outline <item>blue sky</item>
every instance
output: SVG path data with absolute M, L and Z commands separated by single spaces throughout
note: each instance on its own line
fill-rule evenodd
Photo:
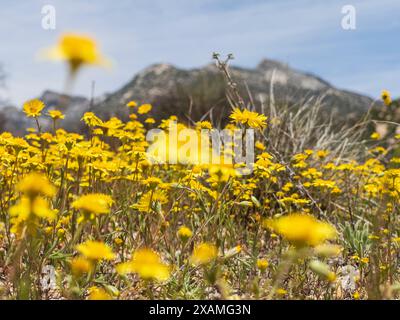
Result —
M 316 74 L 336 86 L 377 97 L 382 88 L 389 89 L 395 96 L 400 95 L 400 19 L 400 0 L 280 0 L 273 1 L 263 0 L 120 0 L 116 1 L 106 0 L 43 0 L 2 0 L 2 9 L 0 13 L 0 59 L 9 75 L 7 82 L 7 97 L 18 106 L 27 99 L 37 96 L 45 89 L 62 90 L 65 71 L 63 64 L 37 61 L 37 53 L 40 49 L 53 45 L 62 32 L 73 31 L 93 35 L 98 41 L 103 52 L 114 61 L 114 68 L 110 71 L 93 68 L 84 69 L 74 87 L 74 94 L 89 95 L 91 81 L 96 80 L 96 95 L 116 90 L 132 78 L 134 74 L 152 63 L 167 62 L 186 68 L 203 66 L 211 61 L 211 54 L 215 51 L 225 54 L 234 53 L 236 66 L 255 67 L 262 58 L 276 59 L 287 63 L 292 67 Z M 341 7 L 349 3 L 356 8 L 357 30 L 347 31 L 341 28 Z M 44 30 L 41 26 L 41 7 L 48 3 L 56 8 L 56 30 Z

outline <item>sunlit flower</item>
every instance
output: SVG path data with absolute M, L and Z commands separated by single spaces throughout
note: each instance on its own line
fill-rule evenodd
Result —
M 245 109 L 241 111 L 239 108 L 235 108 L 230 116 L 233 122 L 237 124 L 237 123 L 246 124 L 250 127 L 256 129 L 263 129 L 266 127 L 266 123 L 267 117 L 264 115 L 259 114 L 255 112 Z
M 337 233 L 334 227 L 328 223 L 320 221 L 310 215 L 304 214 L 293 214 L 285 216 L 274 219 L 266 220 L 265 225 L 270 228 L 275 232 L 279 234 L 296 246 L 315 246 L 327 240 L 334 239 Z
M 28 117 L 38 117 L 40 116 L 42 111 L 45 107 L 45 105 L 41 100 L 37 99 L 32 99 L 34 100 L 30 100 L 24 103 L 23 108 L 23 110 Z
M 90 127 L 97 126 L 99 126 L 103 124 L 103 121 L 99 118 L 92 112 L 85 112 L 82 118 L 80 119 L 83 121 Z
M 93 65 L 110 66 L 109 60 L 102 56 L 102 55 L 98 50 L 95 40 L 87 36 L 69 33 L 61 36 L 57 45 L 56 46 L 45 51 L 45 56 L 50 59 L 55 60 L 62 60 L 67 62 L 72 74 L 76 73 L 82 65 Z
M 355 300 L 359 300 L 360 298 L 360 294 L 357 290 L 355 293 L 354 291 L 353 297 Z
M 127 107 L 132 108 L 136 107 L 138 105 L 137 102 L 132 100 L 133 101 L 129 101 L 126 105 Z
M 381 97 L 383 101 L 386 106 L 389 106 L 392 102 L 391 96 L 389 91 L 385 90 L 383 90 L 381 94 Z
M 339 255 L 343 248 L 337 245 L 329 244 L 320 244 L 314 248 L 315 253 L 320 256 L 325 257 L 331 257 Z
M 288 293 L 287 290 L 286 290 L 282 288 L 278 288 L 276 291 L 276 292 L 279 296 L 283 296 L 287 294 Z
M 318 150 L 316 154 L 319 159 L 323 159 L 327 157 L 329 153 L 329 151 L 325 150 Z
M 112 296 L 105 290 L 102 288 L 96 287 L 92 286 L 94 287 L 90 287 L 88 291 L 89 291 L 89 295 L 88 299 L 91 300 L 112 300 Z
M 267 260 L 265 259 L 258 259 L 257 262 L 257 267 L 260 271 L 264 272 L 267 268 L 269 264 Z
M 212 178 L 217 182 L 225 182 L 229 180 L 229 178 L 234 177 L 237 175 L 236 169 L 232 163 L 223 163 L 223 161 L 219 161 L 222 163 L 213 163 L 208 166 L 208 170 L 211 177 Z
M 144 194 L 140 197 L 139 202 L 133 205 L 132 204 L 132 208 L 139 210 L 140 212 L 144 212 L 149 213 L 155 210 L 157 204 L 161 204 L 161 205 L 168 202 L 168 199 L 165 193 L 161 190 L 153 190 L 155 191 L 150 191 Z
M 145 104 L 141 105 L 138 109 L 138 113 L 141 114 L 145 114 L 149 112 L 150 110 L 151 112 L 152 106 L 151 104 Z
M 87 240 L 87 241 L 76 246 L 77 251 L 79 252 L 85 257 L 90 260 L 96 261 L 105 260 L 113 260 L 115 259 L 115 255 L 112 251 L 110 247 L 102 242 L 97 241 Z
M 103 194 L 87 194 L 80 197 L 72 203 L 72 207 L 78 210 L 81 210 L 87 219 L 93 219 L 95 215 L 109 213 L 112 202 L 113 202 L 111 197 L 107 195 Z
M 64 115 L 61 111 L 57 110 L 50 110 L 48 113 L 50 117 L 54 120 L 64 119 L 65 116 Z
M 11 231 L 19 236 L 20 236 L 23 228 L 26 224 L 29 233 L 34 233 L 36 228 L 38 224 L 39 219 L 44 219 L 52 222 L 55 218 L 57 213 L 57 210 L 50 209 L 47 200 L 39 196 L 33 198 L 24 196 L 20 200 L 18 203 L 10 207 L 9 211 L 10 217 L 10 221 L 12 225 Z
M 73 259 L 72 259 L 70 263 L 71 265 L 72 273 L 76 276 L 78 277 L 86 273 L 88 273 L 92 271 L 93 267 L 93 265 L 91 261 L 83 257 L 77 257 Z
M 332 271 L 330 269 L 328 265 L 318 260 L 314 260 L 309 263 L 309 265 L 310 269 L 314 271 L 319 277 L 330 282 L 334 282 L 336 279 L 336 274 Z
M 216 246 L 213 245 L 208 243 L 202 243 L 198 245 L 196 245 L 190 258 L 190 262 L 194 265 L 198 266 L 199 265 L 203 265 L 207 264 L 211 262 L 217 258 L 218 251 L 216 247 Z
M 206 129 L 211 130 L 212 128 L 212 124 L 208 121 L 200 121 L 196 123 L 196 129 L 200 130 L 202 129 Z
M 163 263 L 157 253 L 150 249 L 144 248 L 145 249 L 140 249 L 134 252 L 133 256 L 131 261 L 119 264 L 116 268 L 119 274 L 136 273 L 144 280 L 151 280 L 164 281 L 168 279 L 170 275 L 170 270 L 169 266 Z
M 258 141 L 256 141 L 255 146 L 258 150 L 264 151 L 266 148 L 262 142 Z
M 122 245 L 124 241 L 120 238 L 115 238 L 114 241 L 114 243 L 118 246 Z
M 32 215 L 50 220 L 54 219 L 57 211 L 50 209 L 46 200 L 40 197 L 37 197 L 32 200 L 26 197 L 22 197 L 20 202 L 10 208 L 10 213 L 11 217 L 17 217 L 18 220 L 29 220 L 30 216 Z
M 187 241 L 191 236 L 192 238 L 193 233 L 192 232 L 189 228 L 185 226 L 181 226 L 178 230 L 177 235 L 178 233 L 179 238 L 183 241 Z
M 237 255 L 242 252 L 242 246 L 240 245 L 238 245 L 234 247 L 226 251 L 225 250 L 224 258 L 227 259 L 231 258 Z
M 16 190 L 24 194 L 29 197 L 35 197 L 39 195 L 50 197 L 54 196 L 56 192 L 55 188 L 49 181 L 46 176 L 38 173 L 31 173 L 24 177 L 17 185 Z
M 380 137 L 379 133 L 375 132 L 371 134 L 370 138 L 376 140 L 380 139 Z

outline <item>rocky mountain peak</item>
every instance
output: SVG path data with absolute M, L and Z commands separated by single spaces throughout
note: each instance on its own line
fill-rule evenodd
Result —
M 157 63 L 159 64 L 154 64 L 144 69 L 141 73 L 145 74 L 148 73 L 152 73 L 158 76 L 159 75 L 163 74 L 165 72 L 173 70 L 171 69 L 176 69 L 176 67 L 171 64 L 167 63 Z
M 190 69 L 183 69 L 167 63 L 152 64 L 137 74 L 130 82 L 100 103 L 93 106 L 93 111 L 105 117 L 126 115 L 126 111 L 123 107 L 129 100 L 135 100 L 141 103 L 150 103 L 155 106 L 153 115 L 157 120 L 173 114 L 183 119 L 197 120 L 212 109 L 220 119 L 226 118 L 230 108 L 226 96 L 226 82 L 218 68 L 213 63 L 200 68 Z M 271 84 L 273 84 L 275 102 L 292 103 L 297 103 L 311 97 L 324 97 L 323 101 L 326 107 L 342 116 L 358 114 L 368 109 L 373 100 L 368 97 L 335 88 L 328 82 L 312 74 L 297 70 L 284 63 L 264 58 L 255 68 L 242 68 L 231 66 L 231 73 L 244 97 L 248 98 L 249 91 L 257 104 L 257 97 L 264 96 L 263 100 L 268 102 Z
M 183 69 L 167 63 L 152 64 L 135 75 L 129 82 L 120 89 L 99 99 L 95 99 L 91 106 L 89 100 L 83 97 L 70 97 L 48 90 L 44 92 L 40 98 L 50 107 L 62 106 L 64 101 L 68 100 L 68 106 L 60 109 L 67 115 L 62 124 L 68 129 L 78 130 L 81 116 L 85 112 L 89 110 L 94 112 L 104 119 L 115 116 L 127 119 L 128 111 L 125 105 L 133 99 L 139 103 L 151 103 L 153 107 L 151 116 L 158 120 L 174 115 L 186 121 L 191 118 L 194 122 L 205 117 L 217 122 L 225 122 L 231 109 L 226 96 L 226 80 L 213 62 L 203 67 L 191 69 Z M 312 74 L 294 69 L 287 64 L 272 60 L 264 59 L 254 68 L 230 67 L 231 73 L 246 103 L 254 102 L 255 106 L 260 105 L 260 98 L 265 103 L 269 103 L 271 87 L 273 88 L 274 100 L 278 107 L 280 103 L 297 105 L 303 101 L 321 97 L 325 108 L 342 118 L 357 117 L 368 109 L 373 101 L 369 97 L 336 88 L 324 80 Z M 18 108 L 8 114 L 1 115 L 4 119 L 3 123 L 8 123 L 7 128 L 12 128 L 15 124 L 20 130 L 25 122 L 17 119 L 24 116 Z
M 264 59 L 257 65 L 256 69 L 260 70 L 261 71 L 273 70 L 274 69 L 285 70 L 289 69 L 289 65 L 288 64 L 273 60 L 268 59 Z

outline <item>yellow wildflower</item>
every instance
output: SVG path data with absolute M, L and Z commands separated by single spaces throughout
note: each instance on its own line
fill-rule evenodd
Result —
M 185 226 L 181 226 L 178 230 L 177 235 L 178 233 L 179 238 L 183 241 L 187 241 L 191 236 L 192 238 L 193 233 L 192 232 L 189 228 Z
M 151 280 L 164 281 L 168 279 L 170 275 L 170 270 L 169 266 L 163 263 L 160 258 L 158 254 L 150 249 L 144 248 L 136 251 L 133 255 L 132 260 L 121 264 L 117 265 L 116 269 L 119 274 L 136 273 L 144 280 Z
M 264 272 L 267 268 L 269 264 L 267 260 L 265 259 L 258 259 L 257 262 L 257 268 L 262 272 Z
M 33 198 L 25 196 L 21 198 L 20 202 L 9 208 L 9 212 L 11 217 L 11 222 L 13 226 L 11 232 L 19 234 L 24 222 L 27 222 L 31 233 L 36 224 L 36 218 L 42 218 L 51 221 L 55 219 L 57 211 L 50 209 L 48 203 L 43 197 L 37 196 Z
M 246 124 L 250 127 L 256 129 L 263 129 L 266 127 L 266 123 L 267 117 L 264 115 L 259 114 L 256 112 L 250 111 L 246 109 L 245 108 L 242 112 L 239 108 L 235 108 L 230 116 L 233 122 L 237 124 L 237 123 Z
M 76 249 L 84 256 L 88 259 L 91 260 L 95 261 L 106 260 L 111 260 L 115 259 L 115 255 L 112 251 L 111 248 L 102 242 L 90 240 L 87 240 L 87 241 L 76 246 Z
M 389 106 L 392 102 L 391 96 L 389 91 L 385 90 L 383 90 L 381 94 L 381 97 L 383 101 L 386 106 Z
M 23 108 L 23 110 L 28 117 L 38 117 L 41 115 L 41 111 L 44 109 L 45 105 L 43 102 L 38 99 L 32 99 L 34 100 L 30 100 L 24 103 Z
M 112 299 L 111 295 L 107 293 L 107 291 L 102 288 L 97 287 L 93 286 L 94 287 L 90 287 L 88 291 L 89 291 L 89 295 L 88 299 L 91 300 L 110 300 Z
M 255 148 L 256 148 L 261 151 L 264 151 L 266 149 L 265 145 L 261 142 L 260 141 L 256 141 L 255 144 Z
M 140 212 L 144 212 L 148 213 L 152 212 L 155 208 L 156 203 L 163 204 L 168 202 L 168 199 L 164 192 L 159 190 L 151 190 L 141 196 L 139 202 L 133 205 L 132 204 L 132 208 L 139 210 Z
M 114 241 L 114 243 L 118 246 L 122 245 L 123 244 L 123 240 L 120 238 L 115 238 Z
M 370 138 L 376 140 L 380 139 L 380 137 L 379 133 L 375 132 L 371 134 Z
M 286 290 L 282 288 L 278 288 L 276 291 L 276 292 L 279 296 L 283 296 L 287 294 L 288 293 L 287 290 Z
M 369 262 L 369 258 L 368 257 L 364 257 L 360 259 L 361 262 L 365 264 L 368 264 Z
M 80 197 L 72 203 L 72 207 L 78 210 L 81 210 L 84 215 L 88 220 L 93 219 L 95 215 L 109 213 L 112 202 L 113 202 L 111 197 L 107 195 L 103 194 L 87 194 Z
M 133 101 L 129 101 L 126 106 L 130 108 L 133 108 L 137 106 L 138 105 L 137 102 L 132 100 Z
M 212 124 L 208 121 L 198 121 L 200 122 L 196 122 L 196 129 L 200 130 L 202 129 L 206 129 L 211 130 L 212 128 Z
M 82 65 L 95 65 L 110 66 L 111 64 L 109 60 L 102 56 L 97 47 L 95 40 L 87 36 L 69 33 L 61 36 L 59 42 L 56 46 L 45 51 L 45 56 L 50 59 L 55 60 L 62 60 L 67 62 L 72 74 L 76 73 Z
M 16 190 L 24 194 L 29 197 L 35 197 L 39 195 L 50 197 L 54 196 L 56 192 L 55 188 L 49 181 L 46 176 L 38 173 L 31 173 L 24 177 L 17 185 Z
M 73 259 L 70 262 L 73 275 L 77 276 L 78 277 L 86 273 L 88 273 L 93 269 L 93 265 L 91 261 L 83 257 L 77 257 Z
M 48 113 L 48 114 L 53 120 L 64 119 L 65 117 L 63 113 L 62 115 L 62 112 L 58 110 L 50 110 Z
M 315 246 L 322 243 L 327 240 L 336 238 L 336 231 L 333 226 L 325 222 L 320 221 L 310 215 L 304 214 L 293 214 L 284 216 L 274 219 L 265 220 L 265 225 L 288 240 L 288 241 L 297 246 Z
M 83 121 L 90 127 L 97 126 L 99 126 L 103 124 L 103 121 L 99 118 L 92 112 L 86 112 L 81 119 Z
M 323 150 L 318 150 L 316 154 L 318 158 L 323 159 L 329 154 L 329 151 Z
M 212 244 L 206 243 L 201 243 L 195 247 L 192 254 L 190 258 L 190 262 L 194 265 L 198 266 L 199 265 L 204 265 L 209 263 L 216 259 L 217 257 L 218 252 L 216 247 Z
M 141 105 L 138 109 L 138 113 L 141 114 L 145 114 L 149 112 L 150 110 L 151 112 L 152 106 L 151 104 L 145 104 Z

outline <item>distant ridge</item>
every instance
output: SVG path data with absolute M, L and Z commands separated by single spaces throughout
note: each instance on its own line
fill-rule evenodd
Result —
M 46 104 L 47 108 L 58 107 L 67 115 L 61 124 L 69 130 L 78 131 L 83 127 L 79 120 L 83 113 L 90 110 L 94 112 L 104 119 L 115 116 L 127 119 L 128 111 L 125 106 L 129 101 L 134 100 L 140 103 L 151 103 L 154 107 L 150 115 L 159 120 L 175 114 L 182 119 L 197 121 L 205 115 L 216 123 L 226 121 L 230 108 L 226 95 L 226 83 L 221 73 L 214 64 L 209 64 L 201 68 L 187 69 L 182 69 L 167 63 L 160 63 L 151 65 L 135 75 L 127 84 L 115 92 L 95 99 L 92 104 L 84 97 L 68 97 L 68 106 L 63 106 L 61 102 L 66 101 L 64 96 L 56 92 L 47 90 L 40 97 Z M 252 100 L 257 107 L 261 101 L 269 104 L 271 87 L 273 83 L 274 102 L 278 105 L 284 103 L 299 105 L 311 99 L 320 99 L 329 112 L 335 114 L 338 119 L 352 119 L 359 118 L 371 105 L 373 101 L 370 97 L 349 91 L 336 88 L 323 79 L 310 73 L 296 70 L 283 63 L 272 60 L 264 59 L 254 68 L 244 68 L 232 66 L 230 70 L 233 77 L 239 86 L 239 90 L 249 105 Z M 6 107 L 0 110 L 0 129 L 22 135 L 27 127 L 32 126 L 31 122 L 26 119 L 21 110 L 14 107 Z
M 155 117 L 159 119 L 174 114 L 184 119 L 191 111 L 191 118 L 197 120 L 213 107 L 214 116 L 225 118 L 229 109 L 225 96 L 226 84 L 220 72 L 213 63 L 204 67 L 187 70 L 176 67 L 170 64 L 163 63 L 151 65 L 140 72 L 128 83 L 114 93 L 109 95 L 101 102 L 93 106 L 93 111 L 106 117 L 116 115 L 123 116 L 126 110 L 121 107 L 131 100 L 135 100 L 141 103 L 152 103 L 155 107 Z M 268 103 L 271 83 L 273 79 L 274 99 L 277 103 L 299 103 L 313 97 L 323 97 L 323 103 L 331 111 L 343 117 L 355 117 L 367 110 L 374 101 L 369 97 L 348 91 L 337 89 L 328 82 L 312 74 L 296 70 L 278 61 L 263 59 L 255 69 L 235 67 L 231 66 L 231 73 L 235 80 L 240 85 L 240 90 L 249 104 L 248 90 L 256 102 L 262 100 Z

